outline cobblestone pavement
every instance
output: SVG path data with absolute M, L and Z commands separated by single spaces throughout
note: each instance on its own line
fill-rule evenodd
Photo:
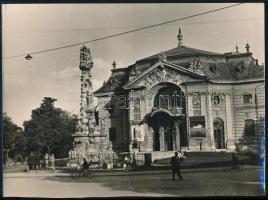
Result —
M 92 179 L 82 178 L 75 180 L 68 176 L 58 176 L 45 174 L 33 176 L 26 176 L 22 174 L 19 176 L 12 176 L 4 175 L 3 185 L 4 183 L 4 196 L 7 197 L 13 196 L 20 197 L 100 197 L 123 196 L 257 196 L 264 195 L 259 180 L 259 169 L 249 168 L 240 172 L 208 171 L 182 173 L 185 180 L 179 181 L 180 180 L 171 181 L 171 174 L 149 173 L 137 176 L 133 175 L 117 176 L 104 176 L 103 174 Z

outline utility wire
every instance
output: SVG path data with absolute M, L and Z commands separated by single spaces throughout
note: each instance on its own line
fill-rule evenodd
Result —
M 24 56 L 28 54 L 32 55 L 37 54 L 53 51 L 76 46 L 80 46 L 80 45 L 98 41 L 110 38 L 127 34 L 155 27 L 178 21 L 179 21 L 195 17 L 211 13 L 226 9 L 237 6 L 238 6 L 244 3 L 240 3 L 236 4 L 220 8 L 204 12 L 189 16 L 172 20 L 164 22 L 157 24 L 152 25 L 140 28 L 131 30 L 129 31 L 123 32 L 116 34 L 99 38 L 91 40 L 73 44 L 59 47 L 55 48 L 47 49 L 45 50 L 28 53 L 5 57 L 2 59 L 7 59 L 19 57 Z

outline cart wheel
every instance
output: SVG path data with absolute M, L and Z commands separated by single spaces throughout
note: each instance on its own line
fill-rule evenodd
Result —
M 79 179 L 81 175 L 80 173 L 81 173 L 79 169 L 72 169 L 71 174 L 72 178 L 75 179 Z
M 91 179 L 91 178 L 95 177 L 95 172 L 93 171 L 88 171 L 87 174 L 87 178 Z

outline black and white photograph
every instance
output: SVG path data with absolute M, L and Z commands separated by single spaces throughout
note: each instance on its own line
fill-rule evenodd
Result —
M 46 198 L 143 197 L 241 197 L 266 196 L 265 172 L 265 50 L 264 3 L 193 3 L 74 3 L 2 4 L 2 114 L 3 134 L 2 155 L 3 197 Z

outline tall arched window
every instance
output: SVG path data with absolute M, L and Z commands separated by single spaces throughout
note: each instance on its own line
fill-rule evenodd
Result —
M 255 121 L 252 119 L 249 119 L 245 120 L 245 136 L 254 136 L 256 134 L 255 131 Z
M 154 98 L 154 107 L 158 109 L 160 108 L 170 110 L 176 109 L 183 108 L 182 112 L 184 113 L 185 111 L 185 99 L 184 94 L 180 88 L 173 85 L 169 85 L 168 87 L 160 88 L 158 92 Z

